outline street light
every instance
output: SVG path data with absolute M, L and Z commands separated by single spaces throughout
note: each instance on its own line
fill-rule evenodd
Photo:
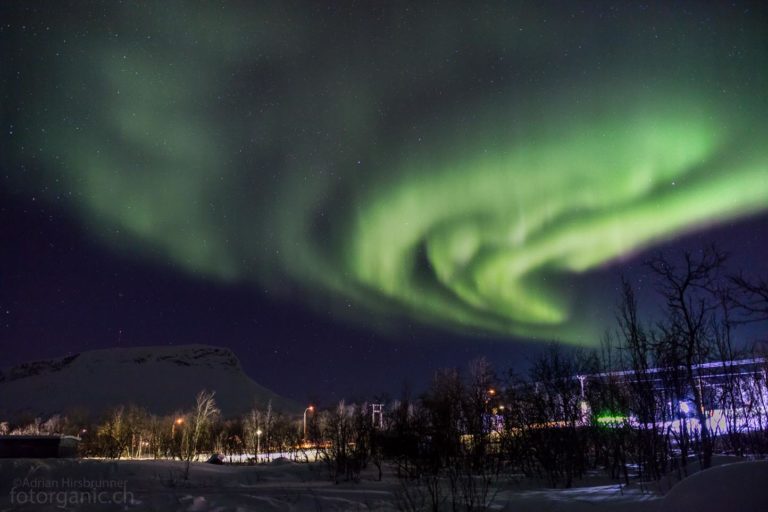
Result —
M 305 409 L 303 416 L 303 434 L 304 440 L 306 443 L 307 435 L 307 412 L 312 412 L 314 411 L 314 407 L 315 406 L 311 405 Z
M 257 463 L 259 462 L 260 448 L 260 438 L 262 434 L 262 430 L 261 429 L 257 429 L 256 433 L 257 437 L 257 444 L 256 459 Z
M 496 394 L 496 390 L 493 388 L 488 388 L 484 397 L 484 402 L 486 407 L 488 407 L 489 403 L 490 402 L 492 398 L 494 398 Z
M 184 418 L 183 417 L 179 417 L 173 422 L 172 427 L 172 437 L 176 436 L 175 435 L 175 429 L 177 425 L 181 426 L 183 424 L 184 420 Z

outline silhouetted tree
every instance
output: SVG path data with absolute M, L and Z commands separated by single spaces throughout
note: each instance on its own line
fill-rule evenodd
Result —
M 195 408 L 187 416 L 188 420 L 184 422 L 182 442 L 182 452 L 185 463 L 185 467 L 183 476 L 186 481 L 189 477 L 189 473 L 192 460 L 198 456 L 201 440 L 208 430 L 215 416 L 219 414 L 214 397 L 216 393 L 203 390 L 197 394 Z
M 659 292 L 665 300 L 665 317 L 659 325 L 661 332 L 659 341 L 660 359 L 673 372 L 682 371 L 681 379 L 692 396 L 699 428 L 700 442 L 699 456 L 703 467 L 710 467 L 713 450 L 713 441 L 707 420 L 705 400 L 696 365 L 705 362 L 710 355 L 714 343 L 713 318 L 718 310 L 718 302 L 713 292 L 718 286 L 726 256 L 714 247 L 709 247 L 695 254 L 686 251 L 678 264 L 661 254 L 648 261 L 648 266 L 656 274 Z M 684 439 L 687 435 L 687 430 L 684 425 L 680 431 Z

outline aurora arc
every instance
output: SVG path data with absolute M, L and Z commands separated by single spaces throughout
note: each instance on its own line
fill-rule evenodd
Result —
M 384 315 L 400 315 L 450 329 L 593 344 L 602 327 L 593 325 L 578 295 L 566 284 L 573 278 L 686 232 L 768 210 L 768 161 L 766 113 L 765 33 L 750 31 L 752 52 L 716 83 L 701 86 L 699 78 L 716 76 L 710 57 L 699 56 L 700 40 L 674 52 L 637 46 L 629 53 L 646 63 L 635 69 L 620 61 L 586 81 L 569 68 L 550 80 L 568 87 L 534 87 L 513 82 L 497 90 L 461 91 L 471 58 L 426 73 L 421 67 L 450 55 L 447 43 L 419 39 L 424 49 L 419 59 L 409 60 L 413 42 L 389 25 L 391 54 L 376 66 L 350 48 L 360 44 L 380 55 L 377 45 L 358 41 L 354 31 L 324 49 L 310 16 L 276 10 L 248 20 L 234 13 L 211 26 L 201 14 L 179 32 L 163 23 L 129 17 L 116 32 L 147 22 L 152 37 L 120 39 L 97 31 L 77 44 L 78 59 L 29 70 L 37 78 L 54 76 L 59 88 L 29 87 L 34 111 L 17 115 L 21 134 L 12 158 L 37 170 L 20 181 L 50 185 L 49 199 L 74 192 L 66 204 L 108 245 L 209 278 L 278 289 L 287 281 L 305 288 L 310 303 L 361 304 L 365 321 Z M 537 51 L 557 56 L 563 44 L 552 31 L 541 49 L 522 40 L 492 38 L 477 28 L 474 38 L 456 42 L 466 54 L 489 52 L 516 64 Z M 410 115 L 403 106 L 442 80 L 450 82 L 448 97 Z M 519 63 L 494 77 L 537 75 L 539 68 L 522 71 Z M 405 70 L 394 81 L 385 79 L 395 63 Z M 427 17 L 409 21 L 416 26 L 433 22 Z M 174 42 L 165 47 L 155 45 L 163 36 Z

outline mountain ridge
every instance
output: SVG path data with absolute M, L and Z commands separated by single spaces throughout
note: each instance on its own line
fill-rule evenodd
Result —
M 27 362 L 0 370 L 0 415 L 7 416 L 31 415 L 51 415 L 77 409 L 99 414 L 112 407 L 132 404 L 144 407 L 154 414 L 168 414 L 192 407 L 196 393 L 203 389 L 215 391 L 217 402 L 225 417 L 241 415 L 254 406 L 265 408 L 271 400 L 274 410 L 296 412 L 300 406 L 257 383 L 244 372 L 237 356 L 228 348 L 209 345 L 194 344 L 189 345 L 125 347 L 92 350 L 55 358 Z

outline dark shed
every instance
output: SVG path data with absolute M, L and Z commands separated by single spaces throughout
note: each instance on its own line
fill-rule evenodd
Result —
M 6 435 L 0 437 L 0 458 L 68 458 L 77 457 L 77 451 L 79 438 L 70 436 L 28 435 Z

